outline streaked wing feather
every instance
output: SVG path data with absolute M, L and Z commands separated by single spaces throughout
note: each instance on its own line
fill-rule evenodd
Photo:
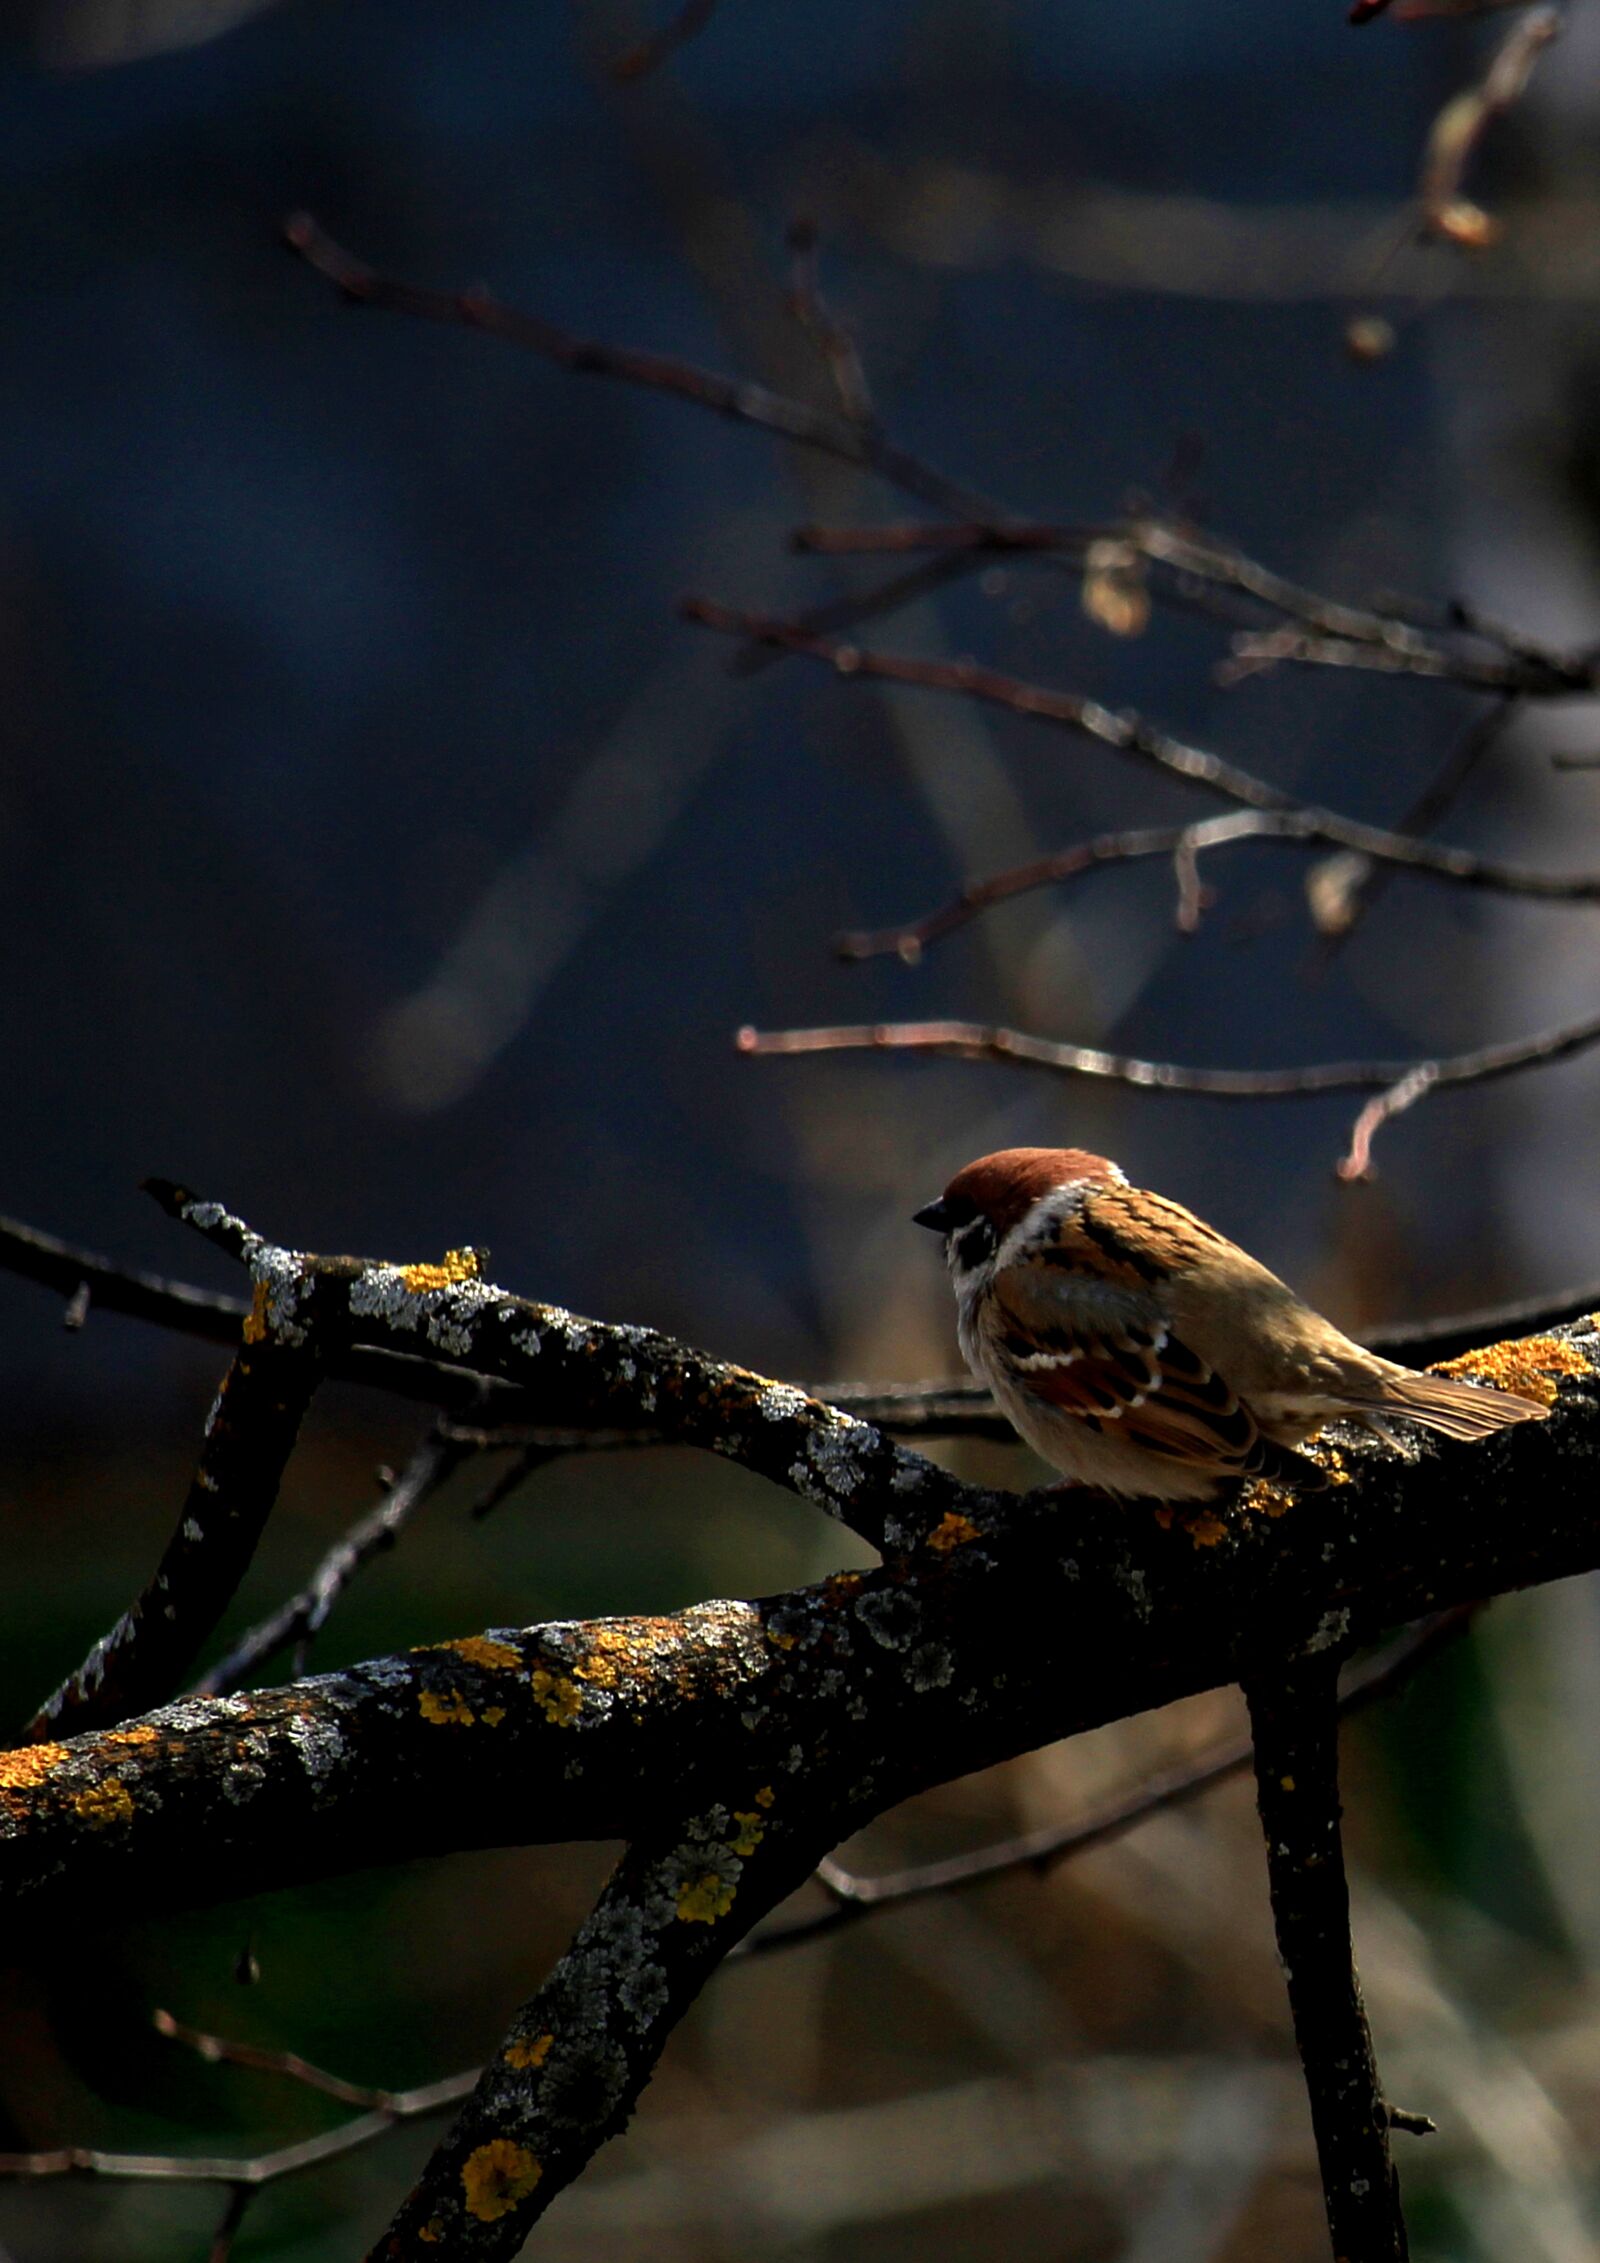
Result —
M 1008 1295 L 1011 1284 L 1003 1279 L 995 1284 L 1000 1323 L 994 1346 L 1018 1384 L 1060 1411 L 1104 1432 L 1114 1425 L 1123 1437 L 1155 1453 L 1214 1470 L 1220 1476 L 1248 1474 L 1259 1466 L 1264 1442 L 1253 1418 L 1226 1382 L 1166 1329 L 1109 1323 L 1096 1327 L 1072 1316 L 1064 1298 Z

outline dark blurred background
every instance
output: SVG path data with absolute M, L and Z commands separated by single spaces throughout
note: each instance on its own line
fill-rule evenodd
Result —
M 699 38 L 632 85 L 608 68 L 657 19 L 619 0 L 304 0 L 260 11 L 169 0 L 60 0 L 0 17 L 0 633 L 3 1208 L 129 1261 L 236 1286 L 137 1194 L 144 1173 L 178 1174 L 285 1241 L 410 1257 L 487 1244 L 498 1280 L 608 1318 L 649 1321 L 780 1375 L 915 1377 L 955 1366 L 947 1288 L 907 1214 L 972 1153 L 1011 1142 L 1086 1143 L 1215 1218 L 1352 1328 L 1600 1277 L 1593 1066 L 1432 1101 L 1384 1134 L 1375 1184 L 1334 1183 L 1351 1101 L 1237 1105 L 1094 1090 L 997 1068 L 876 1058 L 740 1059 L 736 1025 L 964 1014 L 1160 1057 L 1253 1065 L 1454 1049 L 1593 1011 L 1592 911 L 1502 905 L 1397 882 L 1338 953 L 1317 946 L 1297 857 L 1247 850 L 1209 868 L 1219 898 L 1195 939 L 1174 934 L 1169 874 L 1130 868 L 1012 906 L 911 966 L 835 964 L 830 935 L 927 909 L 965 876 L 1095 831 L 1209 805 L 1025 722 L 784 662 L 750 674 L 674 611 L 685 592 L 791 609 L 862 585 L 856 569 L 789 554 L 795 522 L 903 514 L 872 479 L 650 394 L 561 372 L 487 339 L 346 307 L 278 242 L 296 206 L 383 267 L 829 401 L 827 369 L 787 306 L 786 229 L 805 217 L 895 435 L 1020 511 L 1083 522 L 1147 497 L 1340 597 L 1457 594 L 1558 643 L 1593 636 L 1600 263 L 1593 8 L 1573 18 L 1471 176 L 1508 233 L 1482 260 L 1403 243 L 1426 128 L 1505 23 L 1346 26 L 1337 1 L 1092 8 L 1039 0 L 725 0 Z M 1246 1791 L 1238 1790 L 1061 1872 L 910 1911 L 720 1980 L 680 2036 L 637 2124 L 538 2235 L 555 2254 L 890 2263 L 915 2255 L 1235 2263 L 1319 2256 L 1324 2237 Z M 1359 1942 L 1391 2090 L 1445 2128 L 1402 2162 L 1423 2257 L 1569 2263 L 1600 2253 L 1594 1599 L 1589 1585 L 1512 1602 L 1350 1746 Z M 147 2033 L 151 2005 L 393 2084 L 472 2062 L 559 1949 L 604 1861 L 585 1849 L 472 1858 L 129 1931 L 12 1983 L 0 2056 L 0 2142 L 246 2150 L 325 2123 L 333 2111 L 273 2079 L 199 2067 Z M 493 1624 L 770 1589 L 853 1560 L 849 1537 L 740 1474 L 677 1454 L 554 1465 L 484 1525 L 459 1485 L 348 1598 L 318 1663 Z M 2 1280 L 6 1701 L 19 1719 L 120 1607 L 159 1549 L 220 1364 L 215 1354 L 105 1316 L 70 1338 L 39 1291 Z M 871 637 L 1086 689 L 1363 817 L 1396 819 L 1478 711 L 1453 689 L 1323 672 L 1217 684 L 1217 625 L 1167 614 L 1120 638 L 1086 615 L 1075 573 L 1017 561 L 918 600 Z M 883 1865 L 1062 1813 L 1230 1716 L 1225 1697 L 1038 1757 L 882 1823 L 858 1855 Z M 1595 751 L 1596 716 L 1575 704 L 1516 722 L 1445 826 L 1451 836 L 1554 864 L 1600 855 L 1595 781 L 1548 758 Z M 296 1582 L 411 1440 L 405 1413 L 347 1391 L 321 1404 L 233 1628 Z M 19 2259 L 203 2255 L 213 2201 L 129 2187 L 0 2189 L 0 2240 Z M 416 2131 L 262 2201 L 236 2252 L 321 2263 L 373 2237 L 426 2138 Z M 1358 364 L 1343 331 L 1367 312 L 1394 323 L 1394 351 Z M 1021 1451 L 963 1449 L 964 1467 L 1027 1483 Z M 262 1981 L 230 1978 L 253 1933 Z

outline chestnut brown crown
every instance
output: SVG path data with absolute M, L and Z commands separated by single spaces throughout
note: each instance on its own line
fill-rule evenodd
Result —
M 1033 1148 L 999 1150 L 968 1163 L 952 1178 L 941 1197 L 914 1213 L 914 1222 L 947 1234 L 982 1215 L 1002 1238 L 1024 1218 L 1038 1199 L 1065 1186 L 1081 1183 L 1124 1184 L 1123 1174 L 1111 1160 L 1077 1148 Z

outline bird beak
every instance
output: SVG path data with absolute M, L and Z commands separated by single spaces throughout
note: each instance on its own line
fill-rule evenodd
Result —
M 941 1198 L 921 1207 L 912 1217 L 912 1222 L 935 1232 L 944 1234 L 949 1232 L 951 1223 L 946 1202 Z

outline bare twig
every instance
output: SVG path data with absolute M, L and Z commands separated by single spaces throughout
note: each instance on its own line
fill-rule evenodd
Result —
M 1337 1654 L 1328 1650 L 1244 1683 L 1255 1749 L 1255 1773 L 1275 1926 L 1307 2088 L 1334 2257 L 1369 2263 L 1404 2263 L 1409 2248 L 1389 2146 L 1390 2111 L 1382 2095 L 1351 1948 L 1348 1897 L 1341 1844 L 1337 1757 Z
M 237 2235 L 241 2229 L 253 2197 L 251 2188 L 241 2185 L 233 2188 L 228 2197 L 208 2253 L 208 2263 L 229 2263 Z
M 1325 959 L 1351 936 L 1362 917 L 1378 899 L 1396 867 L 1352 850 L 1341 850 L 1307 875 L 1307 892 Z M 1426 833 L 1442 817 L 1519 711 L 1519 701 L 1506 698 L 1484 712 L 1456 739 L 1440 769 L 1406 809 L 1396 831 L 1414 839 Z
M 185 2024 L 164 2008 L 156 2008 L 151 2021 L 159 2034 L 191 2051 L 208 2064 L 226 2064 L 261 2072 L 273 2073 L 337 2102 L 375 2111 L 392 2111 L 396 2094 L 381 2088 L 353 2083 L 318 2066 L 295 2053 L 223 2037 Z
M 1082 694 L 1014 677 L 972 660 L 931 660 L 833 641 L 788 618 L 691 597 L 681 607 L 684 617 L 722 633 L 743 637 L 817 661 L 845 677 L 896 682 L 955 695 L 1068 730 L 1258 811 L 1281 814 L 1287 836 L 1318 838 L 1377 856 L 1390 855 L 1419 869 L 1504 887 L 1514 874 L 1517 892 L 1575 897 L 1600 895 L 1600 879 L 1593 875 L 1542 875 L 1503 865 L 1493 883 L 1483 876 L 1495 868 L 1492 861 L 1360 824 L 1327 809 L 1302 805 L 1289 793 L 1223 757 L 1179 740 L 1128 709 L 1113 711 Z M 1482 687 L 1507 691 L 1525 688 L 1518 682 L 1496 679 Z
M 1203 590 L 1245 599 L 1280 617 L 1278 622 L 1243 629 L 1233 645 L 1236 663 L 1222 668 L 1224 680 L 1285 659 L 1303 659 L 1457 682 L 1471 688 L 1551 696 L 1592 691 L 1596 675 L 1592 654 L 1554 651 L 1481 618 L 1459 603 L 1442 626 L 1422 621 L 1418 609 L 1389 596 L 1364 607 L 1336 600 L 1295 582 L 1205 530 L 1158 515 L 1138 514 L 1096 526 L 1015 518 L 999 523 L 896 522 L 865 527 L 806 525 L 794 531 L 794 547 L 817 554 L 1053 554 L 1081 563 L 1095 544 L 1115 541 L 1162 570 L 1151 583 L 1152 593 L 1192 604 Z
M 365 2113 L 316 2136 L 256 2155 L 226 2156 L 122 2153 L 77 2145 L 28 2152 L 0 2153 L 0 2177 L 37 2178 L 78 2175 L 117 2180 L 184 2184 L 213 2183 L 255 2189 L 351 2153 L 385 2135 L 398 2122 L 443 2113 L 469 2095 L 478 2070 L 474 2069 L 407 2091 L 373 2093 L 381 2102 Z
M 986 496 L 934 469 L 874 427 L 672 357 L 616 347 L 577 335 L 505 305 L 480 287 L 453 292 L 405 282 L 366 265 L 328 236 L 311 216 L 300 212 L 285 222 L 284 239 L 308 264 L 354 302 L 479 331 L 534 352 L 573 374 L 594 375 L 670 395 L 709 411 L 871 470 L 904 492 L 964 518 L 1003 519 L 1007 514 Z
M 247 1301 L 112 1263 L 103 1257 L 16 1220 L 0 1216 L 0 1268 L 59 1293 L 71 1305 L 85 1288 L 98 1310 L 149 1320 L 217 1344 L 236 1346 L 250 1308 Z
M 787 236 L 791 257 L 788 302 L 791 312 L 815 343 L 828 370 L 842 413 L 857 426 L 871 426 L 877 422 L 866 372 L 854 339 L 822 294 L 820 283 L 817 226 L 809 217 L 792 221 Z
M 1600 902 L 1600 874 L 1546 872 L 1375 827 L 1315 807 L 1280 810 L 1243 811 L 1204 821 L 1113 831 L 966 884 L 956 898 L 917 919 L 895 927 L 843 933 L 834 941 L 837 955 L 848 962 L 890 954 L 914 964 L 928 945 L 958 930 L 1000 903 L 1113 864 L 1165 856 L 1173 859 L 1178 880 L 1177 925 L 1188 933 L 1198 924 L 1200 901 L 1195 867 L 1199 856 L 1215 849 L 1258 841 L 1334 846 L 1373 865 L 1466 886 L 1560 902 Z
M 348 1584 L 371 1559 L 390 1548 L 416 1509 L 443 1485 L 472 1448 L 440 1424 L 431 1429 L 418 1445 L 403 1472 L 388 1485 L 381 1500 L 359 1520 L 327 1551 L 308 1584 L 245 1634 L 225 1656 L 194 1684 L 192 1695 L 225 1695 L 239 1688 L 279 1651 L 294 1645 L 296 1676 L 303 1672 L 309 1647 Z
M 1151 1060 L 1043 1038 L 1003 1027 L 955 1021 L 847 1025 L 762 1032 L 745 1026 L 735 1036 L 740 1052 L 764 1056 L 857 1050 L 912 1052 L 1041 1068 L 1056 1074 L 1101 1079 L 1141 1088 L 1236 1099 L 1314 1096 L 1339 1091 L 1378 1090 L 1380 1098 L 1361 1114 L 1342 1176 L 1356 1176 L 1368 1164 L 1371 1136 L 1380 1124 L 1433 1090 L 1488 1081 L 1566 1058 L 1600 1042 L 1600 1015 L 1525 1038 L 1421 1062 L 1347 1061 L 1257 1070 L 1192 1066 Z

